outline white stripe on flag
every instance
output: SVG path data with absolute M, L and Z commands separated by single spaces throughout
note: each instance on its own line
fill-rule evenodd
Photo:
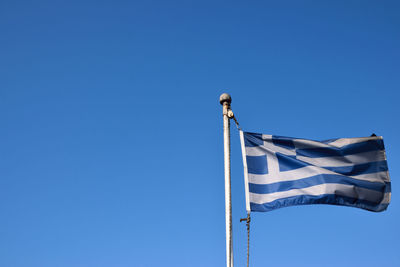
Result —
M 316 175 L 323 174 L 329 174 L 340 175 L 344 177 L 348 177 L 360 180 L 368 181 L 373 182 L 390 182 L 389 176 L 387 171 L 365 174 L 354 176 L 350 176 L 342 175 L 326 169 L 313 166 L 308 166 L 290 171 L 281 172 L 272 175 L 268 174 L 259 175 L 249 173 L 248 176 L 249 182 L 255 184 L 270 184 L 278 182 L 290 181 L 303 179 L 309 177 Z
M 263 147 L 259 146 L 255 147 L 245 147 L 246 155 L 249 156 L 261 156 L 266 155 L 267 152 L 265 148 L 264 150 Z
M 389 193 L 385 193 L 384 198 L 381 204 L 389 204 L 391 199 L 391 192 L 387 192 Z

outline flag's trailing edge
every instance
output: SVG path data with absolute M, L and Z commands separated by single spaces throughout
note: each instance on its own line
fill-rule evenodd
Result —
M 375 136 L 360 138 L 344 138 L 321 141 L 261 134 L 240 131 L 240 135 L 245 176 L 246 206 L 247 211 L 268 211 L 279 208 L 296 205 L 317 204 L 330 204 L 356 207 L 377 212 L 385 210 L 390 203 L 391 193 L 391 185 L 389 177 L 383 138 L 379 136 Z

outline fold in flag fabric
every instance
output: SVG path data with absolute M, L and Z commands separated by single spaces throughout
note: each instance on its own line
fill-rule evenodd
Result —
M 389 206 L 391 195 L 391 187 L 384 145 L 382 137 L 376 136 L 357 138 L 344 138 L 321 141 L 253 133 L 240 131 L 245 176 L 246 206 L 247 211 L 254 211 L 263 212 L 289 206 L 312 204 L 329 204 L 355 207 L 377 212 L 385 210 Z

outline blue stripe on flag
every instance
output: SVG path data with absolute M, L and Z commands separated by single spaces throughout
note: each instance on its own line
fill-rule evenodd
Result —
M 322 184 L 327 184 L 331 183 L 336 184 L 355 185 L 354 186 L 368 189 L 373 190 L 380 192 L 386 192 L 387 184 L 390 191 L 390 183 L 368 182 L 370 181 L 360 180 L 356 179 L 339 175 L 331 174 L 321 174 L 313 176 L 302 179 L 289 181 L 280 182 L 269 184 L 257 184 L 249 183 L 249 191 L 253 193 L 262 194 L 267 194 L 277 192 L 286 191 L 294 189 L 299 189 L 317 185 Z
M 388 171 L 388 168 L 387 161 L 380 161 L 376 162 L 372 162 L 361 164 L 354 165 L 350 166 L 332 167 L 322 167 L 325 169 L 344 175 L 352 176 L 364 174 L 373 173 L 384 171 Z
M 363 174 L 373 173 L 377 172 L 388 171 L 387 161 L 378 161 L 376 162 L 372 162 L 352 165 L 350 166 L 339 166 L 337 167 L 323 166 L 323 168 L 343 175 L 353 176 Z M 296 156 L 285 155 L 280 153 L 276 153 L 277 161 L 278 159 L 279 169 L 281 172 L 294 170 L 300 168 L 308 166 L 313 166 L 312 164 L 302 161 L 296 158 Z
M 356 207 L 364 209 L 371 211 L 378 212 L 386 210 L 389 204 L 381 204 L 363 200 L 330 194 L 329 194 L 315 196 L 307 195 L 294 196 L 286 198 L 278 199 L 272 202 L 263 204 L 250 203 L 251 211 L 263 212 L 285 207 L 297 205 L 322 204 L 326 204 L 346 206 Z
M 246 156 L 247 165 L 248 169 L 248 173 L 257 174 L 267 174 L 268 172 L 268 168 L 266 155 L 262 155 L 264 156 Z
M 385 193 L 391 193 L 391 183 L 389 182 L 390 183 L 386 183 Z
M 281 172 L 286 171 L 288 171 L 300 168 L 307 166 L 310 166 L 311 164 L 296 159 L 296 156 L 292 156 L 286 155 L 280 153 L 276 153 L 276 156 L 278 160 L 279 165 L 279 169 Z
M 243 132 L 244 134 L 244 139 L 246 148 L 247 147 L 254 147 L 258 146 L 263 145 L 262 134 L 255 133 Z
M 366 152 L 380 150 L 384 150 L 384 145 L 382 139 L 378 139 L 374 140 L 370 140 L 363 142 L 356 143 L 344 146 L 339 148 L 337 147 L 322 147 L 302 149 L 297 149 L 296 151 L 297 155 L 309 157 L 313 158 L 322 157 L 337 157 L 349 155 Z
M 277 136 L 273 135 L 275 136 L 272 136 L 272 141 L 274 145 L 280 146 L 287 149 L 292 150 L 296 149 L 295 148 L 294 141 L 293 143 L 293 138 L 287 137 Z

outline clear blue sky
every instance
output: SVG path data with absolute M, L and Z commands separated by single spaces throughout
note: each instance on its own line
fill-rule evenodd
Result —
M 218 96 L 225 91 L 232 95 L 234 112 L 245 130 L 264 133 L 316 139 L 369 136 L 373 132 L 384 137 L 392 183 L 392 202 L 386 212 L 374 213 L 354 208 L 320 205 L 284 208 L 270 213 L 253 213 L 251 240 L 251 266 L 400 266 L 399 162 L 400 158 L 399 124 L 400 108 L 400 3 L 396 1 L 19 1 L 2 0 L 0 7 L 0 267 L 225 266 L 225 235 L 222 118 Z M 238 220 L 245 215 L 243 175 L 239 138 L 236 128 L 232 126 L 232 179 L 235 266 L 245 266 L 246 236 L 245 225 Z

